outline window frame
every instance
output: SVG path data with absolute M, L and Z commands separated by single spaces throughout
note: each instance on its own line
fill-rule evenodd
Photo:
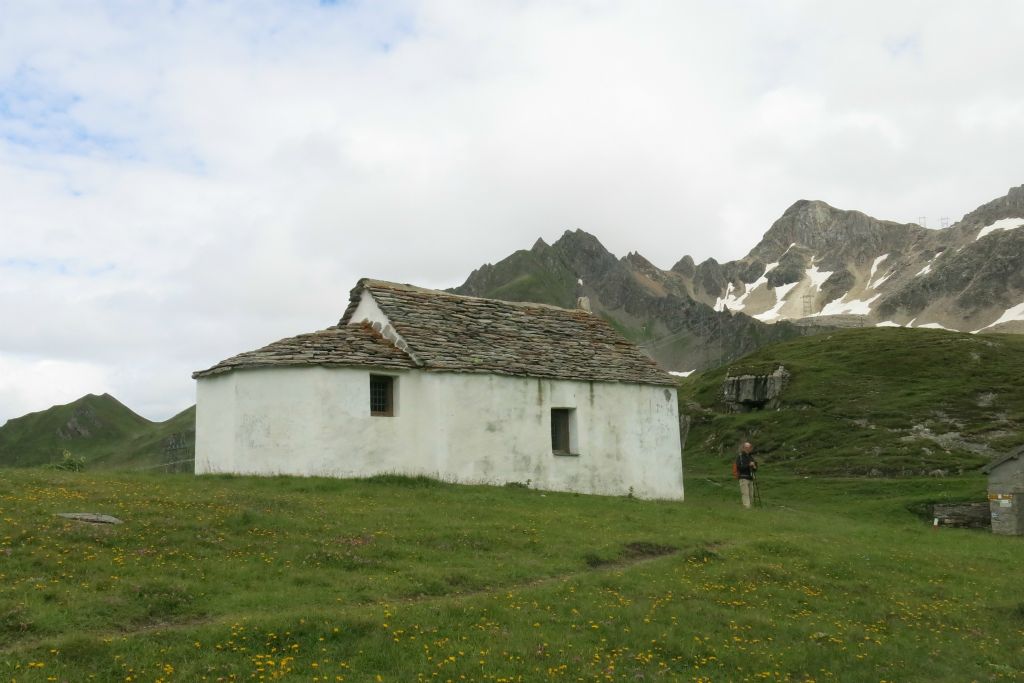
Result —
M 396 389 L 397 379 L 395 376 L 375 373 L 369 373 L 369 401 L 370 415 L 373 417 L 394 417 L 396 413 L 395 407 L 396 403 Z M 375 410 L 375 385 L 384 387 L 384 398 L 386 405 L 383 410 Z
M 551 440 L 552 454 L 558 456 L 578 456 L 578 452 L 576 436 L 576 407 L 551 407 L 550 412 Z

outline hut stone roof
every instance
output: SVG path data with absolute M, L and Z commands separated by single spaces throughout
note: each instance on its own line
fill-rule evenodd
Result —
M 351 292 L 350 304 L 339 324 L 349 324 L 364 291 L 368 291 L 423 367 L 431 370 L 498 374 L 574 380 L 643 383 L 674 385 L 675 380 L 601 318 L 585 311 L 532 303 L 517 303 L 461 295 L 363 278 Z
M 598 316 L 586 312 L 533 303 L 516 303 L 461 295 L 371 279 L 361 279 L 350 294 L 350 304 L 337 326 L 319 332 L 283 340 L 258 350 L 235 356 L 192 376 L 203 377 L 233 369 L 279 365 L 320 365 L 381 367 L 399 369 L 417 367 L 427 371 L 494 374 L 583 381 L 620 382 L 675 386 L 675 379 Z M 393 340 L 390 330 L 352 320 L 365 291 L 370 294 L 400 339 Z
M 981 471 L 986 474 L 990 474 L 998 467 L 1012 460 L 1024 457 L 1024 446 L 1020 446 L 1007 453 L 994 459 L 982 468 Z
M 407 354 L 398 349 L 369 324 L 354 325 L 333 326 L 323 330 L 280 340 L 256 350 L 242 353 L 222 361 L 211 368 L 193 373 L 193 378 L 207 377 L 236 369 L 247 368 L 315 365 L 331 367 L 376 367 L 384 369 L 406 369 L 416 365 Z

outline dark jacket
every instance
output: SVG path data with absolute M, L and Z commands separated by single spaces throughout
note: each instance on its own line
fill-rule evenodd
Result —
M 752 454 L 741 452 L 737 457 L 736 461 L 738 477 L 741 479 L 753 479 L 754 472 L 757 470 L 757 464 Z

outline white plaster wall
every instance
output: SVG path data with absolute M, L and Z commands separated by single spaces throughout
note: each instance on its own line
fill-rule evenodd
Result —
M 197 394 L 196 471 L 337 476 L 364 476 L 392 472 L 429 475 L 465 483 L 527 482 L 535 488 L 617 495 L 632 493 L 638 497 L 682 499 L 683 489 L 676 392 L 673 388 L 628 384 L 557 381 L 480 374 L 428 373 L 419 370 L 389 373 L 396 377 L 396 416 L 378 417 L 369 415 L 369 370 L 305 367 L 242 370 L 199 380 Z M 555 456 L 551 451 L 550 408 L 574 408 L 576 456 Z
M 375 322 L 379 322 L 383 325 L 389 325 L 390 321 L 387 315 L 382 311 L 370 292 L 364 289 L 361 294 L 359 303 L 350 318 L 349 324 L 357 324 L 363 321 Z

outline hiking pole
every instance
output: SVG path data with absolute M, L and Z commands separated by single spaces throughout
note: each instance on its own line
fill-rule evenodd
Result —
M 754 475 L 751 478 L 753 492 L 754 504 L 758 507 L 763 507 L 764 505 L 761 497 L 758 480 Z

